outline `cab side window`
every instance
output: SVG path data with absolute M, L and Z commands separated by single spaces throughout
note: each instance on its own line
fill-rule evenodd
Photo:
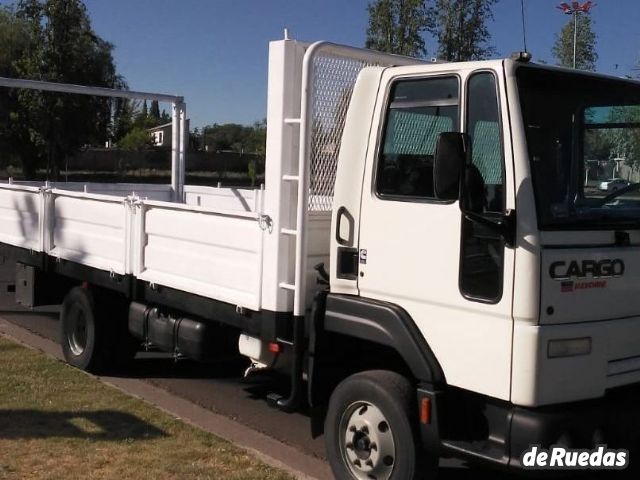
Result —
M 484 203 L 481 211 L 488 212 L 503 212 L 504 208 L 503 201 L 503 166 L 504 162 L 499 109 L 497 100 L 495 76 L 487 71 L 473 75 L 468 82 L 467 130 L 472 142 L 472 161 L 473 167 L 478 172 L 484 188 Z
M 399 81 L 392 86 L 381 152 L 376 172 L 375 189 L 378 196 L 383 199 L 408 200 L 435 199 L 433 188 L 433 158 L 438 136 L 441 132 L 459 131 L 459 82 L 457 77 L 438 77 L 429 79 Z

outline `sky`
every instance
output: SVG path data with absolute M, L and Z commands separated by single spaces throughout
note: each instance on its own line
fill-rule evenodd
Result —
M 125 77 L 131 89 L 181 95 L 185 97 L 192 128 L 214 123 L 235 123 L 250 124 L 266 116 L 268 41 L 283 39 L 283 29 L 288 27 L 291 38 L 306 41 L 326 40 L 356 46 L 363 46 L 368 19 L 367 8 L 368 0 L 85 0 L 95 30 L 100 36 L 114 45 L 114 56 L 119 73 Z M 598 71 L 619 75 L 639 73 L 632 70 L 640 58 L 640 0 L 598 0 L 592 11 L 594 29 L 598 37 Z M 556 8 L 561 0 L 525 0 L 528 49 L 536 59 L 554 63 L 551 53 L 556 34 L 570 18 Z M 491 42 L 500 58 L 523 48 L 520 0 L 499 0 L 494 9 L 494 20 L 490 23 Z M 428 57 L 434 56 L 438 46 L 434 40 L 427 37 Z M 11 0 L 0 0 L 0 4 L 11 4 Z

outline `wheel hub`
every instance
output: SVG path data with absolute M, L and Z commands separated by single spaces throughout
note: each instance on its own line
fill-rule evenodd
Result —
M 386 480 L 390 478 L 395 460 L 395 443 L 388 421 L 377 407 L 367 402 L 356 402 L 346 410 L 341 422 L 341 449 L 344 456 L 345 462 L 354 478 L 361 480 Z
M 72 313 L 73 320 L 71 323 L 71 330 L 68 337 L 69 348 L 74 355 L 79 356 L 84 352 L 87 342 L 87 323 L 84 315 L 82 311 L 78 310 Z
M 360 431 L 359 431 L 354 434 L 353 438 L 353 442 L 355 453 L 359 459 L 364 460 L 368 459 L 371 455 L 371 442 L 368 436 Z

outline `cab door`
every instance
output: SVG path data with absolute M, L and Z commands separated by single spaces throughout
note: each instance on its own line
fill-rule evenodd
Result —
M 490 216 L 513 207 L 514 197 L 505 189 L 505 179 L 511 170 L 504 164 L 510 150 L 508 128 L 501 120 L 503 86 L 497 71 L 487 71 L 424 76 L 396 76 L 387 70 L 382 82 L 387 88 L 379 141 L 376 148 L 370 148 L 363 183 L 359 238 L 359 267 L 358 286 L 361 297 L 389 301 L 402 307 L 410 314 L 440 363 L 448 384 L 503 399 L 509 399 L 512 334 L 512 302 L 514 253 L 496 233 L 462 216 L 458 201 L 442 201 L 435 197 L 433 186 L 433 161 L 438 135 L 443 132 L 464 131 L 471 137 L 473 167 L 478 174 L 475 187 L 483 189 L 480 214 Z

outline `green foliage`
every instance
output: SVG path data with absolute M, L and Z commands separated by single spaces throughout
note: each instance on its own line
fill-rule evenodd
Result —
M 149 109 L 145 100 L 141 106 L 139 102 L 128 100 L 123 100 L 120 107 L 115 125 L 114 134 L 113 136 L 117 144 L 128 132 L 135 128 L 140 129 L 148 129 L 171 122 L 171 119 L 164 109 L 161 115 L 160 111 L 158 101 L 153 101 Z
M 145 129 L 154 127 L 160 124 L 150 116 L 146 100 L 144 100 L 140 109 L 136 109 L 134 116 L 133 124 L 135 128 L 140 128 Z
M 596 64 L 598 57 L 596 50 L 597 37 L 593 29 L 593 24 L 589 14 L 579 14 L 577 24 L 577 39 L 576 68 L 582 70 L 595 71 Z M 557 60 L 559 65 L 569 67 L 573 67 L 574 38 L 574 21 L 572 16 L 564 26 L 556 36 L 556 40 L 552 50 L 553 55 Z
M 126 83 L 116 72 L 112 54 L 113 46 L 96 35 L 92 28 L 86 9 L 81 0 L 19 0 L 14 11 L 4 10 L 3 18 L 12 24 L 12 33 L 19 29 L 19 34 L 11 33 L 13 48 L 2 48 L 3 64 L 9 64 L 13 77 L 125 89 Z M 9 150 L 22 162 L 24 175 L 31 176 L 37 167 L 45 165 L 55 179 L 64 159 L 85 144 L 103 144 L 111 136 L 113 100 L 103 98 L 56 94 L 31 90 L 6 90 L 0 94 L 9 106 L 10 128 L 0 120 L 0 137 L 4 138 Z
M 122 99 L 116 103 L 115 110 L 115 116 L 113 130 L 113 137 L 117 144 L 124 136 L 134 128 L 134 119 L 136 115 L 136 102 L 126 99 Z
M 368 5 L 369 23 L 367 31 L 366 48 L 391 53 L 417 57 L 425 56 L 427 51 L 423 35 L 432 24 L 427 5 L 427 0 L 376 0 Z
M 624 158 L 626 164 L 636 171 L 640 170 L 640 128 L 621 128 L 619 129 L 611 129 L 606 132 L 612 145 L 612 153 L 618 158 Z M 612 123 L 629 124 L 640 125 L 640 106 L 613 107 L 609 121 Z
M 21 116 L 19 112 L 19 103 L 16 91 L 4 88 L 0 90 L 0 151 L 2 160 L 9 162 L 20 161 L 20 156 L 15 152 L 20 148 L 24 154 L 31 147 L 28 130 L 20 127 Z M 0 76 L 13 77 L 17 76 L 16 60 L 25 55 L 31 44 L 29 27 L 27 23 L 17 18 L 12 10 L 0 6 Z
M 140 151 L 153 146 L 153 141 L 149 132 L 145 128 L 139 127 L 134 127 L 118 142 L 118 146 L 124 150 L 131 150 Z
M 248 163 L 248 176 L 251 182 L 251 186 L 255 186 L 257 179 L 257 164 L 256 160 L 250 160 Z
M 585 160 L 598 160 L 603 161 L 610 160 L 610 154 L 614 148 L 614 142 L 607 130 L 602 131 L 595 129 L 587 131 L 585 135 Z
M 144 100 L 143 103 L 142 109 L 140 113 L 140 116 L 145 118 L 149 116 L 147 102 L 148 101 Z
M 429 30 L 439 42 L 438 58 L 448 61 L 464 61 L 485 59 L 495 54 L 495 48 L 488 44 L 491 38 L 487 23 L 493 19 L 492 8 L 498 0 L 435 0 L 435 4 L 430 9 L 430 14 L 436 21 Z
M 12 10 L 6 7 L 0 7 L 0 76 L 12 77 L 16 75 L 16 70 L 15 61 L 24 55 L 30 44 L 30 32 L 27 23 L 16 17 Z
M 260 121 L 254 122 L 251 134 L 249 138 L 249 149 L 254 153 L 265 155 L 266 151 L 266 144 L 267 124 L 266 118 Z
M 159 103 L 157 100 L 153 100 L 150 108 L 149 115 L 158 126 L 160 124 L 161 116 L 159 107 Z
M 635 127 L 640 124 L 640 105 L 619 106 L 609 107 L 607 114 L 598 119 L 586 117 L 588 122 L 602 122 L 610 125 L 609 128 L 592 128 L 585 131 L 585 160 L 595 160 L 602 161 L 622 159 L 633 171 L 640 171 L 640 128 Z
M 231 123 L 227 124 L 214 124 L 203 128 L 202 139 L 202 148 L 209 151 L 232 151 L 242 153 L 256 153 L 264 155 L 266 142 L 266 119 L 259 122 L 255 122 L 252 126 L 245 126 Z

